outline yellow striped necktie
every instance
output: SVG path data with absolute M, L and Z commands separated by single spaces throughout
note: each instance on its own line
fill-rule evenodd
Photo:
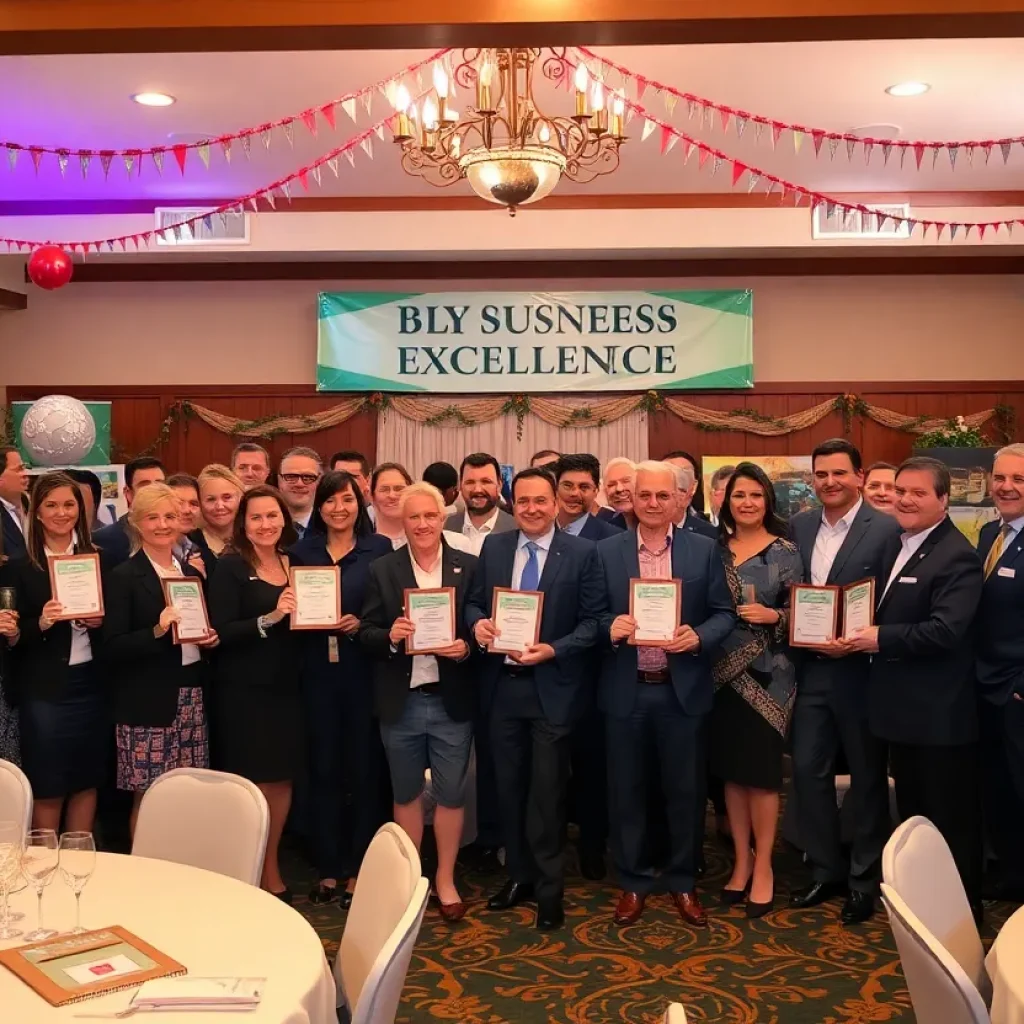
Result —
M 984 568 L 984 575 L 986 580 L 991 574 L 1002 557 L 1006 545 L 1006 542 L 1013 530 L 1011 524 L 1004 524 L 1001 529 L 997 538 L 994 542 L 986 558 Z

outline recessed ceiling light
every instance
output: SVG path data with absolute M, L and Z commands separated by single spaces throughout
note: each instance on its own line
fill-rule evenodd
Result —
M 929 91 L 931 87 L 928 83 L 913 81 L 909 81 L 892 85 L 886 88 L 885 92 L 895 97 L 913 97 L 921 95 Z
M 151 107 L 164 107 L 172 105 L 175 101 L 175 97 L 168 94 L 157 92 L 140 92 L 130 97 L 138 104 Z

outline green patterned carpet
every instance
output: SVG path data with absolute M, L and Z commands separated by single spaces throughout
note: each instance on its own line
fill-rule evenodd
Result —
M 777 855 L 777 910 L 760 921 L 747 922 L 742 910 L 718 907 L 716 895 L 729 873 L 729 853 L 716 842 L 708 841 L 708 875 L 701 888 L 711 927 L 701 931 L 683 924 L 666 896 L 653 897 L 638 925 L 620 930 L 611 921 L 618 890 L 610 884 L 587 883 L 575 873 L 575 854 L 566 895 L 567 926 L 560 932 L 542 935 L 533 928 L 534 909 L 528 905 L 503 914 L 486 911 L 486 896 L 503 881 L 503 875 L 467 871 L 460 880 L 461 892 L 473 903 L 465 921 L 454 927 L 443 924 L 434 905 L 428 907 L 407 980 L 399 1022 L 459 1021 L 468 1024 L 599 1024 L 606 1022 L 657 1022 L 669 1001 L 683 1002 L 690 1021 L 723 1024 L 851 1024 L 914 1020 L 891 935 L 881 910 L 869 924 L 845 929 L 839 922 L 839 901 L 811 911 L 789 911 L 788 890 L 805 882 L 797 857 L 781 849 Z M 313 907 L 304 899 L 312 878 L 297 858 L 289 858 L 289 880 L 298 898 L 296 906 L 319 932 L 330 957 L 335 955 L 345 918 L 336 905 Z M 991 903 L 986 905 L 985 946 L 1013 908 Z

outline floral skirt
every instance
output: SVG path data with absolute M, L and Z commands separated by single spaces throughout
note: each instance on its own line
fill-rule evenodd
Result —
M 209 743 L 202 689 L 194 687 L 180 688 L 175 719 L 169 727 L 149 727 L 118 724 L 116 728 L 117 762 L 117 789 L 132 791 L 144 791 L 162 774 L 178 767 L 209 767 Z

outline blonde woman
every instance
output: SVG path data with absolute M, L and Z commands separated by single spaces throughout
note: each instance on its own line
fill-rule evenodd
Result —
M 243 483 L 228 467 L 220 464 L 210 464 L 200 472 L 198 480 L 202 519 L 200 528 L 187 536 L 204 552 L 209 552 L 215 557 L 219 557 L 226 547 L 230 545 L 236 516 L 241 498 L 245 490 Z
M 206 671 L 203 652 L 219 643 L 215 632 L 205 642 L 174 645 L 171 626 L 181 615 L 165 603 L 161 577 L 202 576 L 192 565 L 178 561 L 173 550 L 179 538 L 180 502 L 171 487 L 155 482 L 137 493 L 127 517 L 133 555 L 108 576 L 105 598 L 104 654 L 113 675 L 117 752 L 117 787 L 134 793 L 132 830 L 143 793 L 160 774 L 177 767 L 207 767 L 209 762 L 207 720 L 202 697 Z

